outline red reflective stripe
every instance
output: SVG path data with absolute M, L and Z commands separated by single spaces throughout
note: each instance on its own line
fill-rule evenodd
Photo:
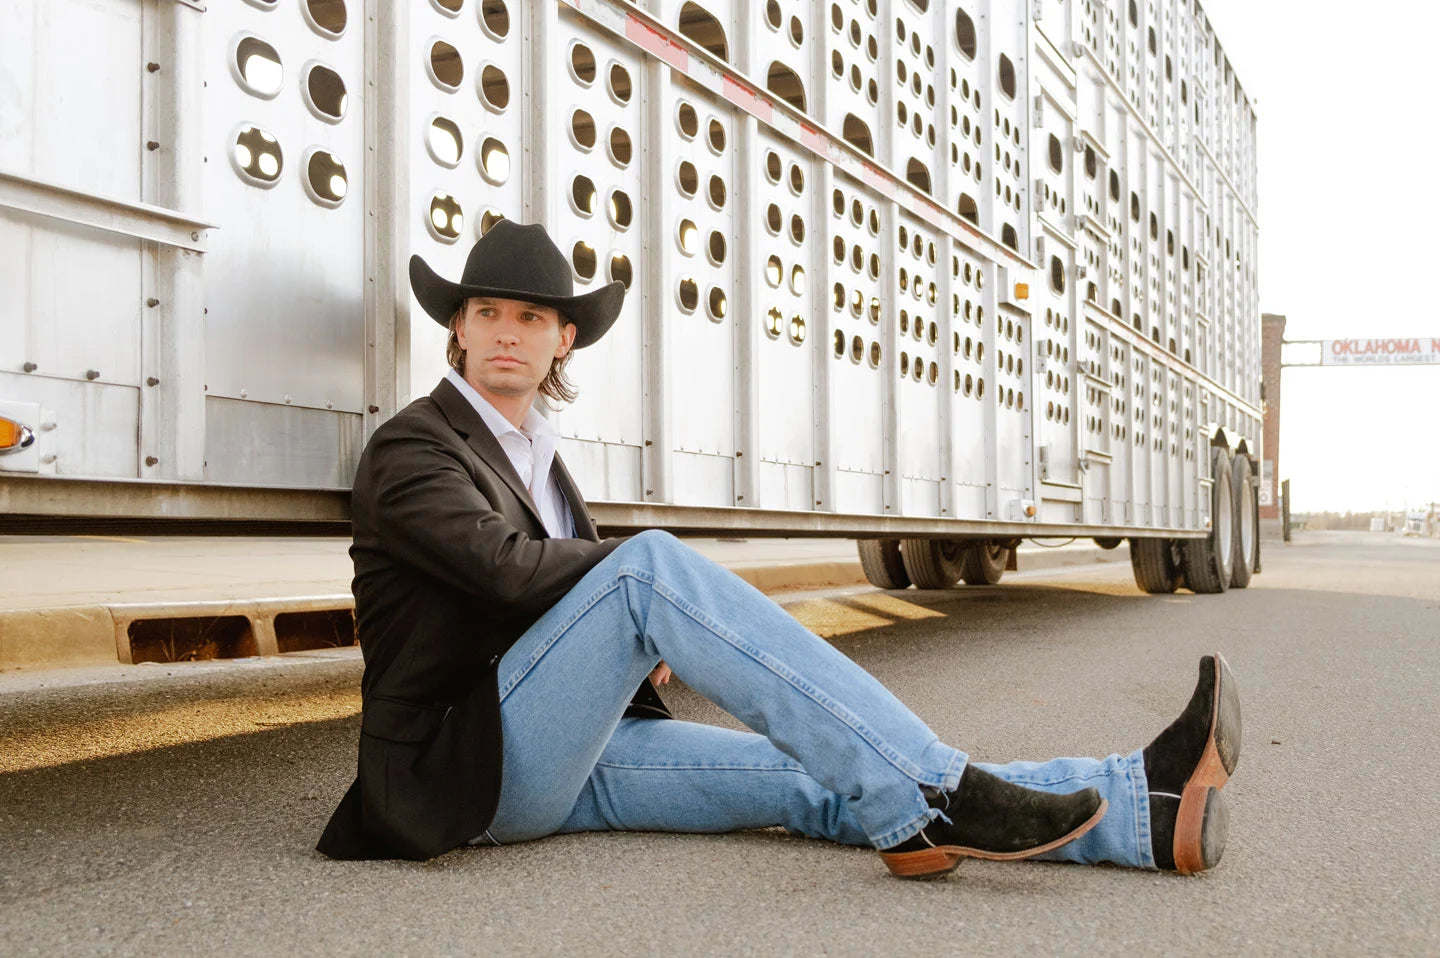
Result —
M 626 37 L 648 52 L 679 70 L 688 71 L 689 57 L 688 52 L 674 43 L 645 23 L 633 17 L 627 20 L 626 29 Z

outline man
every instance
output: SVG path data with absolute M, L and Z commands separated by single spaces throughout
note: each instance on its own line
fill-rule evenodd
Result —
M 563 371 L 573 351 L 596 342 L 616 319 L 625 290 L 618 283 L 575 297 L 568 263 L 541 226 L 500 222 L 473 247 L 460 283 L 444 281 L 415 256 L 409 273 L 416 296 L 431 317 L 449 329 L 449 376 L 377 430 L 362 456 L 352 493 L 356 613 L 365 666 L 359 772 L 317 846 L 334 858 L 430 858 L 462 844 L 501 844 L 590 829 L 718 832 L 779 825 L 808 835 L 877 848 L 892 874 L 909 878 L 941 877 L 965 858 L 1050 858 L 1196 871 L 1214 866 L 1224 848 L 1227 821 L 1219 790 L 1234 769 L 1241 743 L 1238 692 L 1223 658 L 1206 656 L 1190 706 L 1151 745 L 1130 755 L 981 767 L 943 742 L 870 675 L 737 577 L 660 531 L 602 541 L 555 447 L 555 430 L 531 407 L 537 397 L 574 398 Z M 653 686 L 668 680 L 670 670 L 756 732 L 743 733 L 670 719 Z

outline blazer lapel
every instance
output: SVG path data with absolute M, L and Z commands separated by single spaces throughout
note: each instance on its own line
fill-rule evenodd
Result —
M 540 529 L 544 530 L 545 526 L 538 508 L 507 455 L 478 413 L 452 383 L 443 378 L 431 394 L 452 427 L 465 439 L 468 446 L 504 480 Z
M 557 450 L 552 467 L 557 477 L 561 490 L 568 502 L 575 525 L 577 536 L 594 541 L 600 541 L 596 528 L 578 488 L 563 462 Z

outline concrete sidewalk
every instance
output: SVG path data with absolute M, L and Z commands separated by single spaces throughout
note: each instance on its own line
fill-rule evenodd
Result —
M 129 661 L 129 624 L 144 619 L 246 617 L 253 624 L 251 645 L 262 655 L 282 651 L 275 638 L 275 616 L 351 609 L 349 538 L 239 537 L 0 536 L 0 670 L 110 664 Z M 691 546 L 767 593 L 865 584 L 853 539 L 756 539 L 686 539 Z M 1054 549 L 1024 544 L 1018 557 L 1021 571 L 1126 559 L 1127 549 L 1101 550 L 1086 539 Z

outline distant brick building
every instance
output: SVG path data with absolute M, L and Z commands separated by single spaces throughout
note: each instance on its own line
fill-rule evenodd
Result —
M 1280 519 L 1279 468 L 1281 381 L 1281 357 L 1286 319 L 1284 315 L 1264 313 L 1262 317 L 1262 393 L 1264 400 L 1263 452 L 1261 466 L 1260 515 L 1262 519 Z

